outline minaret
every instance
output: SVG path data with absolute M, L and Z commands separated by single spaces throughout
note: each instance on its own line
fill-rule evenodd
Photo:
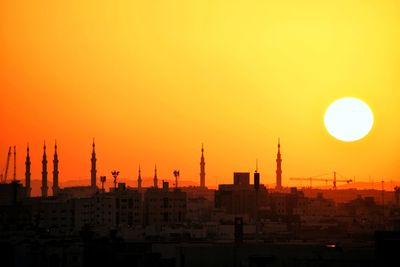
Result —
M 139 164 L 138 177 L 138 190 L 141 190 L 142 188 L 142 184 L 141 171 L 140 166 Z
M 59 187 L 58 178 L 59 174 L 58 165 L 59 161 L 58 160 L 57 147 L 57 143 L 55 143 L 55 145 L 54 150 L 55 148 L 53 163 L 53 184 L 52 188 L 53 192 L 53 196 L 56 196 L 59 192 Z
M 97 172 L 96 167 L 96 163 L 97 159 L 96 158 L 95 147 L 95 143 L 93 138 L 92 150 L 91 163 L 91 187 L 96 188 L 96 174 Z
M 276 188 L 277 190 L 281 190 L 282 188 L 282 175 L 281 162 L 282 162 L 280 150 L 280 141 L 278 138 L 278 150 L 276 162 L 277 163 L 276 174 Z
M 44 150 L 42 162 L 42 188 L 41 186 L 42 193 L 42 197 L 47 197 L 48 192 L 47 179 L 47 163 L 46 150 L 46 146 L 44 143 Z
M 202 143 L 201 153 L 200 170 L 200 186 L 201 188 L 205 188 L 205 168 L 204 151 L 203 145 Z
M 25 164 L 25 181 L 26 193 L 26 197 L 30 197 L 31 193 L 31 173 L 30 169 L 31 163 L 29 152 L 29 143 L 27 147 L 27 152 Z
M 154 177 L 154 181 L 153 179 L 154 184 L 154 188 L 157 188 L 158 186 L 157 170 L 157 168 L 155 164 Z

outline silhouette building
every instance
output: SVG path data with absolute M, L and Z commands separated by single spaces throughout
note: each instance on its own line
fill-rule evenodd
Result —
M 202 145 L 201 153 L 200 170 L 200 187 L 205 188 L 205 165 L 204 152 L 203 143 Z
M 29 144 L 27 147 L 27 152 L 25 164 L 25 170 L 26 168 L 25 175 L 25 181 L 26 193 L 26 197 L 30 197 L 31 195 L 31 170 L 30 172 L 31 162 L 29 152 Z
M 42 197 L 47 197 L 48 193 L 47 178 L 47 164 L 46 149 L 46 145 L 44 144 L 43 150 L 44 148 L 42 163 L 42 185 L 41 189 L 42 193 Z
M 137 190 L 132 190 L 126 189 L 125 183 L 120 183 L 116 191 L 110 194 L 115 200 L 115 222 L 117 226 L 128 226 L 130 227 L 134 225 L 141 225 L 143 219 L 142 210 L 142 197 L 141 193 Z
M 255 174 L 255 185 L 250 185 L 250 173 L 246 172 L 234 172 L 234 184 L 220 184 L 218 188 L 215 193 L 215 207 L 223 210 L 229 214 L 246 214 L 251 217 L 255 218 L 257 210 L 266 204 L 267 196 L 267 191 L 264 185 L 259 185 L 259 180 L 257 181 L 258 176 Z
M 130 227 L 134 225 L 141 225 L 143 220 L 142 209 L 142 202 L 141 193 L 136 190 L 127 189 L 125 183 L 118 183 L 117 189 L 112 192 L 99 194 L 95 194 L 91 197 L 72 199 L 74 210 L 74 228 L 79 229 L 85 225 L 89 225 L 93 227 L 109 227 L 112 229 L 117 226 L 121 227 L 125 226 Z
M 16 208 L 15 204 L 19 203 L 25 199 L 26 199 L 26 193 L 25 189 L 27 189 L 17 180 L 13 180 L 9 183 L 0 183 L 0 233 L 1 231 L 1 227 L 5 225 L 9 226 L 11 225 L 7 225 L 5 218 L 11 214 L 7 213 L 10 211 L 6 211 L 3 209 L 9 205 L 13 205 L 12 209 Z M 15 209 L 16 212 L 19 209 Z
M 180 224 L 184 223 L 186 216 L 187 195 L 179 189 L 170 190 L 168 182 L 163 182 L 163 188 L 150 188 L 144 193 L 145 217 L 145 225 L 173 225 Z
M 53 184 L 52 188 L 53 192 L 53 196 L 55 196 L 59 193 L 59 189 L 58 176 L 59 176 L 58 163 L 59 163 L 57 151 L 57 145 L 55 142 L 55 149 L 53 163 Z
M 97 158 L 96 160 L 95 146 L 94 139 L 93 141 L 92 148 L 91 165 L 91 187 L 96 188 L 96 172 L 97 174 L 96 165 Z
M 278 190 L 282 190 L 282 175 L 281 162 L 282 162 L 280 150 L 280 142 L 278 139 L 278 150 L 276 162 L 277 163 L 276 172 L 276 189 Z

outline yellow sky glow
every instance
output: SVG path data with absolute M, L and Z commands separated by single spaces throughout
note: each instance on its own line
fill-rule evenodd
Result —
M 306 177 L 335 170 L 344 175 L 366 181 L 371 177 L 377 180 L 400 180 L 400 140 L 400 74 L 400 3 L 396 1 L 193 1 L 80 1 L 0 1 L 0 169 L 5 166 L 7 147 L 15 144 L 18 148 L 18 176 L 23 177 L 26 142 L 31 144 L 33 178 L 40 178 L 42 140 L 52 144 L 56 138 L 59 144 L 60 180 L 90 177 L 91 139 L 96 137 L 99 175 L 108 175 L 112 169 L 119 169 L 123 177 L 136 180 L 138 164 L 142 165 L 142 175 L 152 177 L 155 162 L 159 167 L 159 177 L 172 178 L 172 169 L 181 169 L 182 179 L 198 181 L 201 142 L 205 144 L 207 185 L 232 181 L 232 171 L 253 171 L 258 157 L 262 183 L 274 183 L 277 138 L 281 137 L 283 164 L 283 183 L 287 185 L 289 177 Z M 354 143 L 345 143 L 334 139 L 325 130 L 323 120 L 324 111 L 335 99 L 348 96 L 360 98 L 372 108 L 375 120 L 373 129 L 367 137 Z M 51 159 L 52 148 L 47 152 Z

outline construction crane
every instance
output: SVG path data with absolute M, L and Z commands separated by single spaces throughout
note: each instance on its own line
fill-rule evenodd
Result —
M 315 181 L 325 181 L 326 184 L 328 184 L 328 182 L 332 182 L 333 186 L 333 190 L 337 188 L 337 183 L 340 182 L 345 182 L 348 184 L 352 182 L 352 180 L 350 179 L 343 179 L 337 180 L 336 177 L 336 172 L 333 172 L 333 179 L 331 178 L 318 178 L 318 176 L 314 176 L 307 178 L 290 178 L 290 180 L 305 181 L 310 181 L 310 188 L 312 188 L 312 182 Z M 325 173 L 324 175 L 326 175 Z
M 1 181 L 2 183 L 6 183 L 7 178 L 8 174 L 9 162 L 10 162 L 11 154 L 11 147 L 10 145 L 8 152 L 6 164 L 5 171 Z
M 14 166 L 13 173 L 13 180 L 15 183 L 16 179 L 16 146 L 14 146 L 13 149 L 13 155 L 14 163 L 13 168 Z

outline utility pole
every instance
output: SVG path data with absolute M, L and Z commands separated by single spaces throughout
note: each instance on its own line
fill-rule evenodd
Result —
M 385 215 L 384 200 L 384 180 L 382 180 L 381 183 L 382 187 L 381 189 L 382 203 L 382 220 L 383 228 L 385 228 Z
M 256 198 L 255 205 L 255 214 L 256 238 L 256 242 L 258 242 L 259 234 L 258 224 L 259 220 L 259 205 L 258 196 L 260 184 L 260 174 L 258 171 L 258 160 L 256 160 L 256 169 L 254 173 L 254 180 L 255 198 Z

